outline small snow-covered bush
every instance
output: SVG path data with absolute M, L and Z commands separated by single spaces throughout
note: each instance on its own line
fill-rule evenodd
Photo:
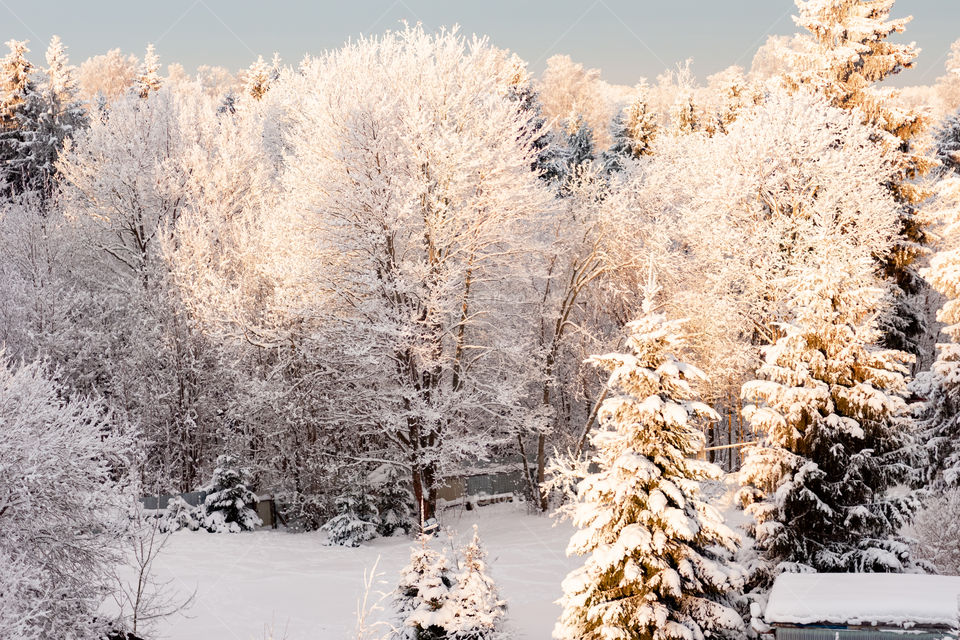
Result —
M 494 582 L 487 572 L 486 554 L 482 547 L 475 527 L 473 540 L 458 553 L 461 557 L 458 570 L 452 567 L 445 553 L 429 548 L 429 536 L 420 536 L 419 545 L 411 548 L 410 562 L 401 572 L 401 578 L 395 592 L 394 603 L 399 615 L 400 628 L 393 636 L 393 640 L 495 640 L 502 637 L 501 628 L 507 605 L 500 599 Z
M 256 505 L 258 501 L 256 494 L 247 488 L 248 472 L 240 467 L 236 457 L 228 455 L 220 455 L 217 460 L 217 465 L 204 502 L 204 512 L 202 527 L 211 532 L 218 533 L 223 532 L 234 533 L 251 530 L 263 523 L 251 505 Z
M 506 602 L 500 599 L 494 582 L 487 572 L 486 553 L 480 543 L 479 534 L 475 524 L 473 540 L 463 549 L 463 561 L 461 570 L 457 575 L 452 595 L 456 610 L 451 636 L 451 640 L 494 640 L 500 630 L 506 611 Z
M 182 529 L 187 529 L 191 531 L 197 531 L 204 520 L 205 514 L 202 505 L 193 506 L 188 503 L 179 495 L 170 500 L 161 518 L 159 526 L 160 531 L 165 533 L 178 531 Z
M 427 536 L 421 536 L 419 546 L 412 547 L 410 562 L 401 572 L 401 579 L 396 589 L 394 602 L 400 618 L 400 628 L 394 636 L 394 640 L 446 640 L 453 627 L 457 606 L 450 590 L 454 584 L 446 554 L 430 549 Z

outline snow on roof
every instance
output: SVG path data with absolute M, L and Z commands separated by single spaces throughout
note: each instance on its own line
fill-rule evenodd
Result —
M 953 628 L 959 627 L 958 606 L 960 594 L 960 577 L 910 574 L 806 574 L 786 573 L 778 576 L 770 594 L 764 617 L 768 624 L 822 624 L 910 626 L 947 626 Z

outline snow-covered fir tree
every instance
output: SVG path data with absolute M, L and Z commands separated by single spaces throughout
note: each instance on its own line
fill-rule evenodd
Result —
M 912 67 L 919 51 L 915 45 L 891 41 L 890 36 L 903 32 L 910 18 L 891 18 L 894 0 L 795 0 L 800 13 L 794 21 L 808 32 L 798 42 L 798 50 L 790 52 L 791 71 L 784 76 L 785 85 L 792 90 L 810 90 L 824 95 L 834 106 L 852 111 L 866 123 L 878 128 L 880 142 L 897 160 L 888 184 L 901 206 L 897 241 L 889 253 L 881 258 L 885 275 L 898 286 L 894 293 L 895 307 L 881 317 L 884 345 L 919 354 L 918 339 L 926 327 L 919 301 L 914 299 L 923 286 L 915 263 L 928 239 L 917 210 L 930 195 L 919 179 L 933 166 L 933 161 L 917 141 L 927 125 L 927 118 L 921 111 L 908 109 L 896 103 L 894 91 L 876 86 L 878 82 Z
M 244 93 L 255 100 L 261 100 L 269 89 L 272 82 L 276 80 L 279 74 L 279 57 L 275 54 L 272 62 L 268 63 L 259 55 L 257 59 L 247 70 L 244 85 Z
M 947 117 L 934 133 L 936 155 L 940 163 L 939 171 L 943 173 L 950 172 L 960 174 L 960 109 Z
M 453 630 L 449 637 L 453 640 L 492 640 L 500 630 L 506 611 L 506 603 L 500 599 L 495 583 L 488 573 L 486 559 L 487 554 L 480 542 L 478 528 L 474 524 L 474 534 L 472 540 L 463 550 L 462 566 L 457 574 L 451 597 L 455 603 L 456 611 L 453 623 Z
M 379 515 L 377 530 L 380 535 L 387 536 L 410 533 L 416 525 L 416 503 L 413 493 L 410 489 L 407 477 L 401 473 L 401 467 L 395 464 L 383 464 L 371 474 L 370 483 L 375 496 L 377 511 Z
M 410 563 L 401 570 L 401 577 L 394 595 L 394 604 L 399 617 L 399 630 L 394 636 L 394 640 L 446 640 L 454 622 L 457 606 L 451 592 L 454 583 L 446 554 L 429 548 L 429 536 L 421 536 L 418 545 L 411 548 Z
M 32 102 L 37 90 L 34 74 L 35 66 L 27 60 L 26 55 L 29 50 L 25 41 L 10 40 L 5 44 L 10 48 L 9 52 L 0 62 L 0 194 L 16 193 L 22 191 L 24 178 L 21 174 L 22 166 L 18 161 L 22 156 L 23 137 L 21 130 L 21 121 L 25 108 Z
M 576 176 L 579 169 L 587 163 L 595 160 L 595 154 L 592 131 L 581 116 L 577 116 L 568 121 L 565 126 L 552 132 L 549 146 L 553 149 L 551 153 L 541 175 L 544 180 L 551 182 L 561 195 L 568 193 L 569 182 Z
M 960 175 L 947 171 L 947 177 L 938 184 L 938 201 L 943 209 L 939 216 L 942 220 L 942 248 L 930 259 L 930 266 L 922 272 L 931 286 L 942 295 L 945 301 L 937 313 L 937 320 L 945 325 L 941 331 L 949 340 L 937 345 L 937 358 L 930 370 L 915 382 L 918 394 L 926 398 L 921 425 L 921 441 L 926 455 L 920 481 L 924 485 L 938 492 L 943 486 L 960 487 L 960 240 Z
M 326 532 L 329 540 L 333 545 L 357 547 L 363 543 L 376 537 L 380 519 L 378 511 L 367 494 L 365 485 L 353 486 L 352 488 L 335 499 L 337 514 L 323 525 L 322 530 Z
M 54 35 L 46 52 L 46 62 L 45 77 L 35 91 L 29 94 L 18 115 L 20 143 L 16 161 L 12 165 L 20 177 L 23 189 L 38 192 L 44 198 L 54 189 L 55 163 L 65 140 L 86 125 L 86 109 L 77 96 L 77 88 L 64 46 L 58 37 Z
M 615 118 L 611 127 L 613 141 L 609 149 L 602 154 L 604 167 L 608 172 L 621 171 L 624 167 L 624 160 L 628 158 L 638 158 L 652 153 L 652 144 L 658 128 L 656 115 L 648 105 L 645 87 L 641 86 L 633 100 Z
M 889 494 L 890 487 L 909 479 L 912 472 L 905 454 L 910 442 L 907 408 L 903 395 L 909 355 L 875 346 L 880 337 L 874 321 L 885 292 L 868 257 L 848 261 L 842 248 L 823 249 L 818 263 L 790 275 L 794 293 L 792 317 L 780 326 L 781 337 L 765 350 L 765 363 L 759 368 L 757 379 L 744 384 L 741 395 L 750 403 L 742 412 L 761 440 L 745 450 L 739 498 L 756 523 L 750 526 L 759 556 L 750 567 L 749 585 L 761 592 L 783 571 L 858 572 L 897 572 L 911 567 L 909 548 L 898 535 L 915 504 L 909 496 L 900 499 Z
M 133 90 L 139 97 L 144 99 L 148 97 L 151 92 L 157 92 L 163 83 L 159 74 L 160 68 L 160 63 L 153 44 L 148 44 L 143 60 L 137 72 L 134 82 Z
M 231 455 L 220 455 L 204 502 L 204 512 L 203 527 L 212 532 L 228 532 L 233 533 L 251 530 L 262 523 L 254 508 L 258 501 L 256 494 L 247 487 L 248 477 L 247 471 L 241 467 L 236 457 Z
M 627 325 L 629 352 L 595 356 L 589 361 L 610 372 L 609 387 L 622 394 L 605 400 L 599 412 L 600 426 L 590 437 L 599 471 L 586 477 L 578 484 L 576 501 L 564 509 L 579 529 L 571 540 L 567 554 L 589 555 L 584 566 L 572 572 L 563 582 L 562 615 L 552 635 L 559 640 L 698 640 L 742 634 L 742 621 L 731 605 L 732 592 L 740 583 L 740 574 L 728 559 L 739 543 L 736 534 L 723 523 L 721 515 L 699 497 L 700 481 L 719 478 L 721 469 L 696 457 L 704 446 L 704 435 L 695 422 L 696 418 L 717 419 L 714 410 L 696 400 L 691 385 L 705 378 L 698 369 L 677 359 L 685 344 L 681 322 L 668 320 L 652 308 L 656 287 L 647 284 L 643 317 Z

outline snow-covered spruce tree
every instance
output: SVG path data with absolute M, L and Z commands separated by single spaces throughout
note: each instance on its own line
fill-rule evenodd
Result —
M 570 181 L 574 179 L 581 167 L 595 159 L 592 131 L 581 116 L 577 116 L 566 123 L 564 127 L 552 131 L 548 144 L 552 151 L 548 156 L 543 167 L 542 178 L 553 185 L 561 196 L 568 195 L 570 190 Z
M 262 56 L 258 56 L 257 60 L 247 69 L 243 92 L 248 96 L 259 102 L 270 88 L 271 84 L 279 77 L 279 67 L 280 63 L 279 56 L 275 54 L 271 63 L 267 63 Z
M 450 593 L 454 584 L 446 555 L 429 548 L 429 536 L 421 536 L 418 546 L 411 547 L 411 556 L 409 564 L 401 570 L 401 578 L 395 591 L 394 604 L 399 616 L 400 627 L 393 640 L 446 640 L 453 624 L 457 606 Z
M 333 545 L 357 547 L 363 543 L 376 537 L 380 519 L 378 511 L 367 494 L 367 486 L 360 484 L 349 487 L 347 491 L 336 498 L 335 502 L 337 514 L 323 525 L 322 530 L 326 532 L 329 540 Z
M 383 536 L 391 536 L 399 534 L 408 534 L 416 525 L 416 502 L 407 477 L 401 473 L 401 467 L 395 464 L 383 464 L 371 474 L 370 483 L 372 487 L 379 517 L 377 528 L 378 533 Z
M 937 313 L 937 320 L 945 325 L 941 331 L 950 340 L 937 344 L 937 358 L 929 371 L 918 377 L 913 386 L 926 388 L 917 392 L 926 398 L 920 430 L 920 440 L 925 451 L 924 468 L 919 479 L 921 484 L 937 491 L 946 486 L 960 489 L 960 240 L 960 176 L 950 173 L 938 184 L 938 202 L 943 208 L 939 215 L 945 228 L 941 231 L 943 246 L 930 260 L 930 266 L 921 272 L 930 284 L 946 300 Z
M 731 605 L 731 592 L 739 583 L 739 573 L 727 560 L 726 553 L 735 551 L 738 540 L 715 509 L 699 498 L 699 481 L 720 477 L 720 468 L 695 458 L 704 445 L 704 435 L 691 421 L 697 417 L 716 419 L 715 411 L 695 400 L 690 384 L 703 379 L 703 373 L 675 357 L 685 344 L 680 324 L 652 311 L 653 288 L 648 285 L 643 317 L 629 324 L 628 353 L 592 357 L 589 361 L 610 372 L 609 386 L 622 394 L 605 400 L 600 410 L 600 427 L 590 437 L 599 471 L 586 477 L 578 484 L 576 501 L 563 509 L 580 529 L 569 543 L 568 554 L 589 555 L 585 565 L 571 573 L 563 582 L 563 612 L 552 636 L 560 640 L 698 640 L 742 634 L 742 621 Z
M 6 44 L 11 51 L 0 61 L 0 194 L 8 195 L 22 191 L 24 179 L 20 174 L 21 166 L 19 162 L 22 152 L 21 118 L 24 110 L 37 90 L 34 74 L 36 68 L 26 59 L 26 54 L 29 50 L 25 41 L 10 40 Z
M 493 640 L 500 629 L 506 610 L 506 602 L 500 599 L 494 582 L 487 572 L 486 552 L 481 545 L 477 526 L 474 524 L 474 535 L 471 541 L 463 550 L 463 563 L 452 591 L 452 596 L 456 609 L 453 625 L 453 630 L 449 637 L 453 640 Z
M 916 209 L 930 195 L 918 179 L 929 171 L 933 163 L 926 150 L 917 146 L 918 135 L 927 127 L 927 117 L 921 112 L 904 108 L 896 102 L 893 90 L 877 88 L 876 83 L 912 67 L 919 51 L 914 44 L 891 42 L 888 37 L 904 30 L 910 18 L 894 19 L 890 16 L 895 0 L 795 0 L 800 13 L 794 21 L 807 31 L 790 54 L 791 71 L 782 78 L 788 89 L 813 91 L 824 95 L 834 106 L 851 111 L 865 123 L 877 127 L 880 142 L 896 159 L 888 185 L 900 205 L 899 229 L 892 249 L 880 259 L 886 277 L 898 286 L 893 292 L 895 303 L 879 320 L 885 346 L 919 354 L 919 338 L 925 330 L 923 312 L 916 297 L 923 285 L 915 263 L 928 239 Z
M 12 168 L 20 177 L 23 189 L 38 192 L 44 199 L 50 195 L 55 186 L 55 163 L 66 138 L 70 137 L 86 125 L 86 111 L 83 104 L 77 97 L 77 89 L 63 44 L 58 37 L 54 35 L 47 50 L 45 77 L 34 92 L 30 93 L 17 116 L 20 132 L 19 152 Z
M 765 363 L 758 369 L 758 378 L 743 385 L 742 396 L 751 403 L 742 411 L 761 441 L 745 450 L 739 499 L 756 522 L 751 527 L 759 556 L 750 568 L 749 585 L 762 593 L 778 574 L 785 571 L 855 572 L 897 572 L 911 567 L 908 547 L 897 534 L 914 506 L 912 499 L 891 497 L 887 490 L 911 475 L 904 448 L 910 444 L 905 401 L 900 397 L 905 385 L 907 354 L 874 346 L 881 337 L 874 321 L 885 292 L 869 256 L 850 261 L 842 246 L 821 250 L 819 263 L 792 273 L 794 293 L 792 318 L 780 325 L 781 337 L 765 350 Z
M 247 488 L 248 472 L 239 465 L 237 458 L 231 455 L 219 455 L 204 504 L 204 516 L 202 526 L 210 532 L 226 532 L 233 533 L 251 530 L 263 523 L 250 505 L 256 505 L 258 501 L 256 494 Z
M 143 61 L 138 69 L 137 74 L 134 80 L 133 90 L 140 98 L 145 99 L 149 96 L 151 92 L 157 92 L 163 83 L 159 74 L 160 68 L 159 58 L 155 51 L 154 44 L 148 44 Z
M 0 351 L 0 546 L 0 639 L 45 640 L 50 638 L 99 639 L 103 630 L 96 618 L 99 606 L 112 590 L 111 573 L 122 560 L 121 547 L 129 498 L 125 474 L 133 447 L 131 437 L 119 429 L 106 407 L 96 401 L 72 395 L 56 376 L 51 376 L 39 362 L 16 365 Z
M 602 154 L 604 168 L 609 173 L 623 171 L 625 158 L 638 158 L 652 153 L 652 144 L 657 132 L 657 119 L 647 102 L 645 87 L 641 85 L 633 101 L 616 116 L 611 127 L 613 141 L 609 149 Z
M 947 117 L 938 128 L 934 135 L 937 158 L 941 164 L 939 169 L 941 173 L 952 172 L 960 175 L 960 109 L 958 111 Z

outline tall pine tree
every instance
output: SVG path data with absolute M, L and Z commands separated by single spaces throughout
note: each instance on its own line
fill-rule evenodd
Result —
M 599 414 L 601 427 L 590 436 L 599 470 L 579 482 L 575 503 L 566 510 L 580 529 L 572 538 L 567 553 L 589 556 L 584 566 L 572 572 L 563 583 L 562 613 L 553 635 L 560 640 L 693 640 L 742 634 L 742 620 L 731 606 L 730 593 L 739 583 L 739 573 L 728 564 L 724 553 L 737 547 L 737 536 L 723 524 L 720 513 L 699 498 L 699 482 L 721 476 L 719 467 L 696 458 L 704 446 L 704 434 L 692 421 L 698 417 L 716 419 L 715 411 L 695 400 L 690 384 L 704 379 L 700 371 L 674 357 L 685 346 L 680 324 L 652 311 L 652 287 L 648 286 L 643 317 L 628 325 L 628 353 L 592 357 L 589 361 L 610 372 L 609 386 L 622 394 L 604 401 Z
M 915 45 L 890 42 L 889 37 L 904 30 L 910 18 L 894 19 L 890 16 L 895 0 L 795 0 L 800 13 L 794 21 L 809 33 L 800 39 L 800 48 L 790 53 L 792 71 L 783 78 L 790 90 L 811 90 L 826 96 L 834 106 L 858 113 L 865 122 L 878 128 L 878 141 L 898 158 L 898 162 L 888 184 L 901 206 L 900 225 L 896 241 L 887 255 L 877 257 L 886 276 L 895 285 L 893 310 L 881 318 L 881 329 L 885 346 L 919 354 L 918 340 L 925 328 L 924 316 L 916 297 L 923 285 L 915 264 L 928 239 L 916 209 L 930 195 L 916 180 L 932 168 L 933 163 L 923 149 L 918 149 L 915 141 L 928 123 L 923 113 L 895 105 L 893 90 L 878 88 L 877 83 L 912 66 L 919 52 Z

